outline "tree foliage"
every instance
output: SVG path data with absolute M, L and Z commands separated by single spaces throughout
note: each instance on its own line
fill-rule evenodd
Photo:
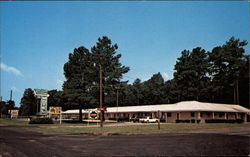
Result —
M 168 80 L 164 80 L 160 73 L 153 74 L 151 78 L 143 82 L 138 78 L 131 83 L 123 80 L 123 75 L 129 71 L 129 67 L 123 66 L 120 62 L 121 54 L 117 54 L 118 47 L 117 44 L 112 44 L 111 40 L 107 37 L 98 38 L 96 45 L 92 47 L 90 52 L 87 48 L 81 46 L 70 53 L 68 62 L 64 66 L 64 73 L 66 80 L 63 85 L 63 91 L 50 90 L 49 105 L 61 104 L 64 110 L 69 109 L 78 109 L 99 107 L 99 80 L 100 68 L 103 76 L 102 82 L 103 84 L 103 98 L 104 106 L 116 106 L 118 101 L 118 106 L 136 105 L 161 104 L 174 103 L 187 100 L 198 100 L 196 101 L 238 104 L 248 107 L 249 101 L 249 55 L 244 55 L 245 51 L 244 47 L 248 43 L 239 39 L 231 38 L 223 44 L 212 48 L 211 52 L 200 47 L 196 47 L 191 50 L 183 50 L 177 60 L 174 69 L 173 79 Z M 22 103 L 31 105 L 22 105 L 21 108 L 26 107 L 29 112 L 33 110 L 31 106 L 33 99 L 28 89 L 23 96 Z M 30 101 L 26 101 L 29 96 Z M 29 113 L 23 113 L 27 115 Z
M 215 47 L 209 55 L 209 58 L 212 64 L 211 69 L 211 74 L 213 78 L 212 82 L 213 84 L 214 90 L 213 88 L 213 93 L 215 93 L 215 97 L 216 101 L 230 103 L 230 102 L 239 103 L 239 101 L 238 96 L 239 98 L 238 88 L 239 80 L 243 72 L 248 70 L 245 67 L 247 62 L 247 58 L 244 54 L 245 51 L 243 47 L 247 45 L 247 41 L 240 41 L 240 39 L 236 39 L 232 36 L 224 45 Z
M 34 93 L 32 89 L 28 88 L 29 89 L 25 89 L 23 96 L 21 99 L 20 105 L 21 104 L 19 111 L 19 115 L 24 116 L 31 116 L 36 114 L 37 110 L 37 103 Z
M 63 91 L 58 91 L 54 89 L 55 90 L 52 90 L 48 91 L 49 96 L 48 99 L 48 106 L 47 104 L 48 108 L 48 110 L 50 106 L 60 106 L 61 102 L 60 103 L 62 92 Z
M 8 115 L 9 113 L 7 112 L 11 109 L 14 109 L 15 107 L 15 102 L 12 100 L 7 100 L 9 101 L 4 102 L 6 101 L 0 101 L 0 117 L 2 117 L 2 115 Z
M 121 58 L 121 54 L 116 55 L 116 51 L 118 47 L 115 43 L 113 46 L 111 40 L 107 37 L 98 38 L 96 45 L 91 48 L 91 53 L 87 48 L 83 47 L 84 46 L 74 49 L 74 52 L 69 54 L 69 60 L 64 66 L 64 73 L 66 80 L 63 85 L 63 92 L 61 98 L 63 103 L 64 109 L 78 108 L 81 114 L 81 108 L 97 107 L 99 103 L 99 79 L 100 79 L 99 74 L 100 72 L 102 75 L 103 93 L 103 99 L 105 95 L 112 95 L 115 85 L 119 83 L 124 73 L 128 72 L 129 68 L 122 65 L 119 60 Z M 104 99 L 104 103 L 108 105 L 109 102 Z M 80 114 L 80 122 L 82 116 Z
M 184 100 L 199 100 L 200 98 L 205 96 L 208 90 L 210 77 L 209 79 L 208 75 L 209 69 L 209 65 L 208 56 L 206 51 L 200 47 L 199 47 L 192 49 L 192 52 L 191 52 L 187 50 L 182 51 L 182 55 L 177 60 L 175 67 L 176 72 L 174 74 L 174 78 L 176 82 L 178 85 L 177 87 L 179 91 L 179 101 Z

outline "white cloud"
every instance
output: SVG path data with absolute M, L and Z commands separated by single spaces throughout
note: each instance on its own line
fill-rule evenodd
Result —
M 22 75 L 21 71 L 14 67 L 10 66 L 7 65 L 1 62 L 0 65 L 0 69 L 2 69 L 2 70 L 7 72 L 10 73 L 11 73 L 17 76 L 23 76 L 23 73 Z

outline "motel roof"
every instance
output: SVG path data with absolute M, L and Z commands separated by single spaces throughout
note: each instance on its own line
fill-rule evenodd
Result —
M 200 111 L 211 112 L 240 112 L 249 113 L 250 111 L 250 110 L 246 108 L 239 105 L 224 104 L 214 103 L 206 103 L 195 101 L 184 101 L 179 103 L 171 104 L 151 105 L 138 106 L 134 106 L 114 107 L 107 107 L 107 113 L 114 113 L 121 112 L 119 113 L 130 112 L 155 112 L 159 111 L 164 112 L 196 112 Z M 79 110 L 68 110 L 64 112 L 62 112 L 66 114 L 79 113 Z M 83 110 L 83 113 L 88 113 L 91 111 L 95 111 L 98 109 L 94 108 L 96 109 L 89 109 Z

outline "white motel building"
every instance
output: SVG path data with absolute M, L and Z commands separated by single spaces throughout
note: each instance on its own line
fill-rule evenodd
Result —
M 169 123 L 173 123 L 177 120 L 199 120 L 202 124 L 206 121 L 204 120 L 218 119 L 233 120 L 240 119 L 246 122 L 247 120 L 247 116 L 250 112 L 250 110 L 246 108 L 239 105 L 226 104 L 212 103 L 206 103 L 195 101 L 184 101 L 174 104 L 167 104 L 153 105 L 135 106 L 113 107 L 107 107 L 107 110 L 104 115 L 105 119 L 124 118 L 128 120 L 139 117 L 144 117 L 148 116 L 152 118 L 159 118 L 165 122 Z M 83 118 L 88 119 L 90 118 L 90 114 L 94 112 L 97 113 L 99 112 L 96 107 L 95 109 L 88 109 L 82 110 Z M 62 113 L 63 117 L 78 116 L 79 114 L 79 110 L 68 110 Z

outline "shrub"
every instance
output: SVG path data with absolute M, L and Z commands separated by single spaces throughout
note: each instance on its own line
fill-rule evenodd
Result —
M 166 120 L 164 119 L 160 119 L 160 122 L 166 122 Z
M 53 120 L 50 118 L 35 118 L 30 120 L 29 124 L 53 124 Z
M 208 119 L 204 121 L 207 123 L 243 123 L 244 121 L 245 120 L 239 119 L 235 119 L 237 120 L 231 119 Z
M 184 120 L 184 123 L 190 123 L 190 120 Z
M 108 118 L 108 120 L 117 120 L 117 118 Z
M 191 123 L 195 123 L 195 119 L 193 119 L 192 118 Z
M 176 120 L 176 123 L 190 123 L 190 120 Z
M 245 121 L 241 119 L 236 119 L 236 123 L 243 123 Z
M 118 120 L 118 122 L 130 121 L 129 120 L 129 118 L 127 117 L 120 117 L 118 118 L 107 118 L 110 120 Z

